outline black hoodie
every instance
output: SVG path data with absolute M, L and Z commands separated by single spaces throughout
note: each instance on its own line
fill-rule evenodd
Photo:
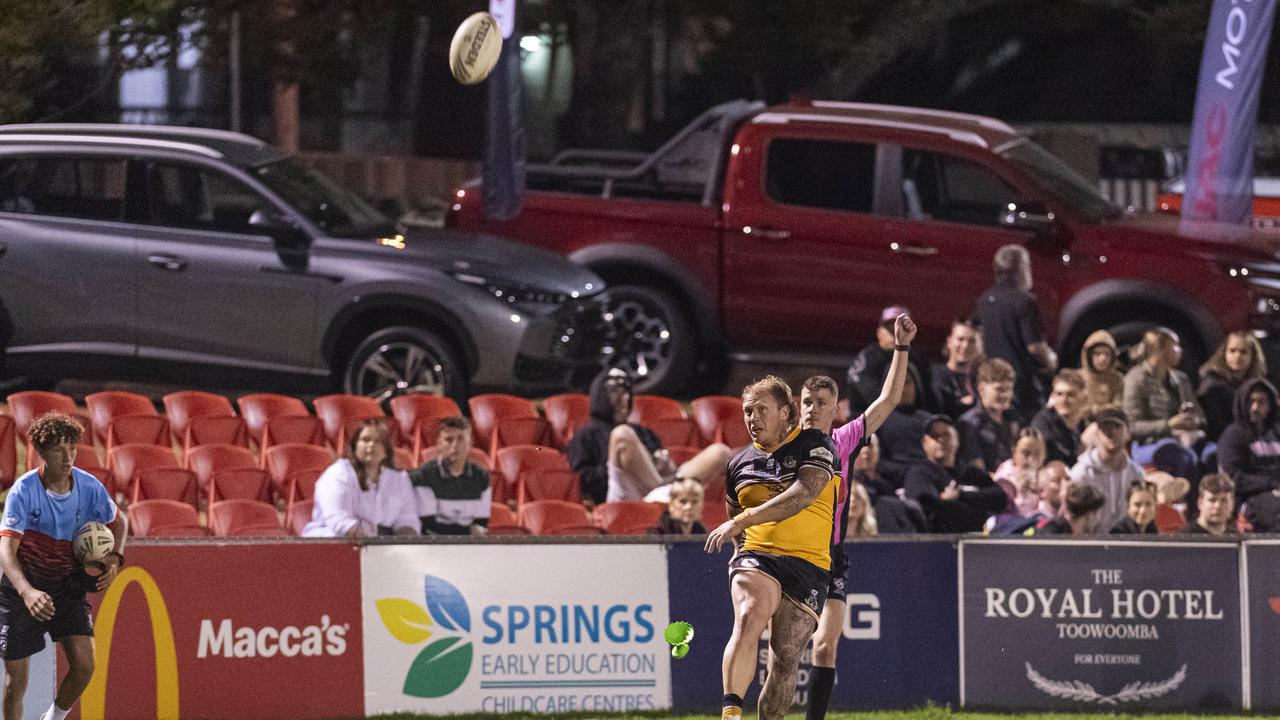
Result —
M 608 370 L 595 376 L 589 391 L 590 420 L 574 434 L 567 450 L 569 464 L 573 470 L 579 474 L 582 498 L 591 498 L 596 504 L 605 502 L 608 489 L 608 476 L 609 438 L 615 424 L 613 420 L 613 408 L 609 400 L 606 385 Z M 652 430 L 634 423 L 630 424 L 650 453 L 663 447 L 661 441 Z
M 1221 470 L 1236 483 L 1237 502 L 1242 502 L 1254 495 L 1280 487 L 1280 435 L 1277 431 L 1277 389 L 1265 379 L 1252 379 L 1241 385 L 1234 398 L 1234 420 L 1224 431 L 1218 442 L 1218 459 Z M 1270 409 L 1263 428 L 1256 427 L 1248 419 L 1249 395 L 1256 389 L 1261 389 L 1269 396 Z

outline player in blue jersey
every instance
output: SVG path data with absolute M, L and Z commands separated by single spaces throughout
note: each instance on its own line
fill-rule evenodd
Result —
M 122 562 L 127 523 L 102 484 L 95 477 L 73 466 L 83 429 L 72 417 L 59 413 L 48 413 L 33 422 L 28 433 L 42 465 L 18 478 L 7 496 L 0 525 L 0 652 L 4 656 L 6 679 L 3 702 L 3 720 L 22 720 L 23 698 L 28 681 L 29 657 L 45 647 L 45 633 L 61 645 L 70 668 L 57 689 L 53 705 L 41 716 L 41 720 L 63 720 L 89 683 L 94 671 L 93 627 L 86 592 L 104 590 L 114 579 Z M 114 549 L 92 576 L 77 564 L 71 545 L 77 530 L 90 520 L 108 524 L 115 538 Z

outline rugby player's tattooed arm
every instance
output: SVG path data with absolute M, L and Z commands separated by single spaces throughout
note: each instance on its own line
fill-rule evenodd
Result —
M 751 513 L 743 515 L 734 522 L 742 529 L 760 524 L 781 521 L 794 515 L 810 505 L 819 495 L 831 480 L 832 475 L 829 469 L 805 465 L 798 470 L 795 479 L 787 489 L 754 509 Z

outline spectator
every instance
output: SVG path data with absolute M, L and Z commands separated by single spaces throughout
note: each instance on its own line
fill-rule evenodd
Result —
M 1104 410 L 1122 406 L 1124 376 L 1118 367 L 1119 353 L 1115 340 L 1107 330 L 1097 330 L 1088 336 L 1081 352 L 1081 371 L 1085 381 L 1085 413 L 1090 417 Z
M 1200 463 L 1197 456 L 1190 448 L 1195 442 L 1203 424 L 1203 417 L 1195 399 L 1194 391 L 1187 375 L 1177 368 L 1182 356 L 1178 335 L 1168 328 L 1155 328 L 1144 333 L 1142 341 L 1142 361 L 1133 367 L 1124 378 L 1123 405 L 1135 443 L 1134 460 L 1142 465 L 1154 464 L 1176 475 L 1195 477 Z
M 370 419 L 361 423 L 351 437 L 345 456 L 337 460 L 322 473 L 315 486 L 312 518 L 303 531 L 304 537 L 338 537 L 357 538 L 384 535 L 418 535 L 420 525 L 413 488 L 406 472 L 395 468 L 390 432 L 380 419 Z
M 1031 292 L 1033 284 L 1029 254 L 1023 246 L 1011 244 L 998 248 L 993 261 L 995 284 L 979 297 L 973 315 L 974 322 L 982 328 L 983 346 L 987 358 L 999 358 L 1010 364 L 1017 378 L 1015 411 L 1023 421 L 1030 418 L 1044 403 L 1045 396 L 1041 373 L 1052 373 L 1057 368 L 1057 358 L 1046 339 L 1036 298 Z
M 981 359 L 981 335 L 971 320 L 953 320 L 944 352 L 945 362 L 933 364 L 931 368 L 931 384 L 941 412 L 955 419 L 971 408 L 977 400 L 975 373 Z
M 1255 495 L 1242 505 L 1241 512 L 1249 526 L 1248 531 L 1258 533 L 1275 533 L 1280 532 L 1280 489 Z
M 1197 503 L 1198 515 L 1196 519 L 1183 528 L 1180 532 L 1186 534 L 1204 534 L 1218 536 L 1235 532 L 1232 521 L 1235 509 L 1234 484 L 1230 478 L 1222 474 L 1214 473 L 1203 476 L 1199 484 Z
M 1280 488 L 1280 433 L 1277 429 L 1277 392 L 1275 387 L 1265 379 L 1255 378 L 1244 382 L 1235 395 L 1234 420 L 1224 431 L 1218 443 L 1218 458 L 1220 470 L 1235 483 L 1239 500 L 1245 502 L 1257 494 Z
M 1014 399 L 1015 375 L 1013 368 L 1004 360 L 994 358 L 983 361 L 978 371 L 978 387 L 979 403 L 961 416 L 957 423 L 962 439 L 961 461 L 967 464 L 974 464 L 987 471 L 993 470 L 1012 455 L 1013 445 L 1018 434 L 1018 425 L 1010 411 Z
M 1023 430 L 1014 448 L 1013 456 L 1001 464 L 994 474 L 995 481 L 1007 481 L 1014 490 L 1012 499 L 1017 514 L 1026 517 L 1038 512 L 1040 501 L 1038 475 L 1046 460 L 1045 444 L 1040 432 L 1031 427 Z
M 925 459 L 921 447 L 921 441 L 924 431 L 924 423 L 931 415 L 918 407 L 918 390 L 920 383 L 919 375 L 913 366 L 908 366 L 901 401 L 876 433 L 880 440 L 879 473 L 893 489 L 901 488 L 908 467 Z
M 486 469 L 467 460 L 472 446 L 472 431 L 470 422 L 463 417 L 443 417 L 438 424 L 436 443 L 439 455 L 408 474 L 415 493 L 422 534 L 455 535 L 486 535 L 492 498 L 489 473 Z
M 847 371 L 849 412 L 850 417 L 858 417 L 879 397 L 892 360 L 895 346 L 894 327 L 896 320 L 900 315 L 909 314 L 908 309 L 900 305 L 894 305 L 884 309 L 875 330 L 875 339 L 860 351 Z M 926 409 L 935 407 L 931 389 L 921 382 L 917 388 L 917 404 Z M 922 356 L 908 358 L 918 380 L 928 377 L 927 360 Z
M 695 479 L 683 479 L 672 483 L 670 487 L 670 498 L 666 509 L 660 517 L 655 527 L 649 530 L 650 535 L 682 535 L 705 534 L 707 530 L 700 520 L 703 510 L 705 492 L 703 486 Z
M 1145 481 L 1131 484 L 1126 493 L 1126 516 L 1113 526 L 1110 531 L 1111 534 L 1155 534 L 1159 531 L 1155 523 L 1156 507 L 1156 491 L 1153 483 Z
M 1106 501 L 1101 492 L 1093 485 L 1075 482 L 1067 491 L 1064 502 L 1066 514 L 1050 521 L 1037 530 L 1036 535 L 1092 535 L 1100 525 L 1101 511 Z
M 1083 375 L 1078 370 L 1065 369 L 1059 370 L 1053 381 L 1048 404 L 1034 416 L 1030 425 L 1040 432 L 1045 442 L 1047 459 L 1070 463 L 1076 462 L 1081 454 L 1081 427 L 1084 408 L 1085 384 Z
M 1110 529 L 1126 515 L 1125 494 L 1129 486 L 1144 479 L 1144 470 L 1129 457 L 1128 450 L 1130 438 L 1129 426 L 1123 412 L 1113 409 L 1101 413 L 1096 420 L 1099 430 L 1097 444 L 1081 456 L 1070 472 L 1071 481 L 1096 487 L 1104 500 L 1104 506 L 1099 517 L 1102 527 Z
M 1040 502 L 1038 506 L 1038 513 L 1048 518 L 1056 517 L 1061 514 L 1064 491 L 1071 485 L 1070 469 L 1066 464 L 1060 461 L 1048 461 L 1038 474 L 1037 481 L 1040 488 Z
M 934 532 L 952 533 L 981 531 L 987 518 L 1004 510 L 1008 501 L 1006 494 L 995 484 L 987 473 L 973 466 L 957 464 L 958 437 L 955 426 L 949 417 L 939 414 L 931 417 L 925 424 L 925 430 L 921 442 L 925 460 L 912 465 L 907 473 L 904 484 L 904 497 L 920 504 Z
M 597 375 L 591 385 L 589 398 L 590 420 L 574 434 L 567 451 L 571 468 L 579 474 L 583 499 L 595 502 L 642 499 L 651 491 L 676 479 L 693 478 L 705 484 L 725 469 L 731 451 L 722 443 L 714 443 L 679 467 L 675 466 L 655 433 L 642 425 L 626 422 L 632 407 L 632 379 L 623 369 L 612 368 Z
M 1169 505 L 1185 518 L 1187 514 L 1188 508 L 1186 499 L 1191 490 L 1191 484 L 1186 478 L 1176 477 L 1164 471 L 1153 471 L 1146 474 L 1147 481 L 1156 485 L 1157 505 Z
M 1217 441 L 1229 424 L 1239 417 L 1233 413 L 1236 393 L 1246 381 L 1266 377 L 1266 361 L 1258 340 L 1248 331 L 1237 331 L 1229 334 L 1213 355 L 1200 369 L 1200 383 L 1197 393 L 1197 398 L 1205 416 L 1207 441 Z
M 860 486 L 868 496 L 870 512 L 876 519 L 879 533 L 887 534 L 927 532 L 927 522 L 916 506 L 909 506 L 898 497 L 894 486 L 879 474 L 880 446 L 879 434 L 871 434 L 861 451 L 855 454 L 852 466 L 851 484 Z
M 847 522 L 848 534 L 852 536 L 873 536 L 879 534 L 878 525 L 875 508 L 872 506 L 868 492 L 865 486 L 857 482 L 851 482 Z

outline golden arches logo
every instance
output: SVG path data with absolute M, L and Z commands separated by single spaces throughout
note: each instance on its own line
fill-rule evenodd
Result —
M 170 617 L 161 592 L 151 575 L 141 568 L 131 567 L 122 570 L 103 598 L 96 624 L 96 670 L 81 699 L 81 720 L 104 720 L 108 669 L 113 631 L 123 594 L 130 584 L 137 583 L 147 603 L 154 642 L 154 654 L 156 665 L 156 679 L 157 717 L 161 720 L 177 720 L 179 716 L 179 700 L 177 656 Z

